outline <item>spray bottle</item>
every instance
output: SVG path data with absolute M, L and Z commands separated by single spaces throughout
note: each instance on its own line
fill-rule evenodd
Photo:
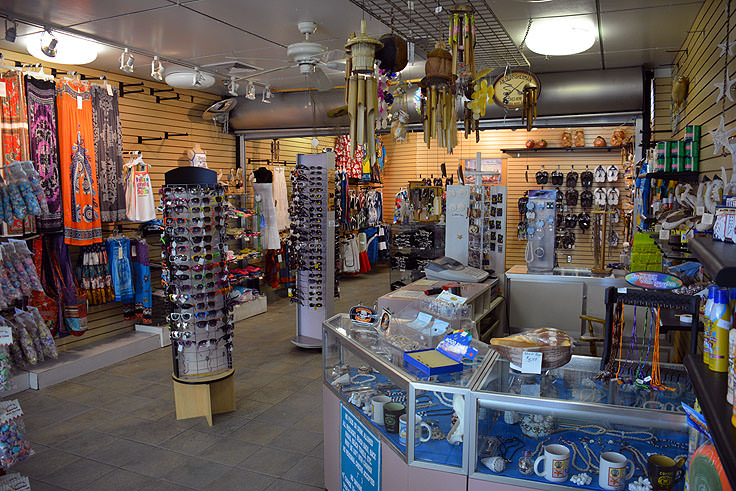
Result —
M 719 289 L 716 293 L 714 302 L 710 317 L 712 322 L 711 325 L 711 338 L 713 342 L 712 348 L 710 370 L 723 373 L 728 371 L 729 332 L 732 327 L 732 316 L 729 307 L 729 290 L 725 289 Z
M 703 346 L 703 362 L 709 367 L 711 363 L 712 344 L 711 335 L 711 323 L 710 316 L 715 297 L 715 293 L 718 289 L 717 285 L 708 287 L 708 295 L 704 310 L 703 321 L 704 325 Z

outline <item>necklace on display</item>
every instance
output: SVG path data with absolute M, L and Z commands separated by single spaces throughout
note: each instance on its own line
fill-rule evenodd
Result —
M 371 374 L 363 373 L 359 373 L 349 379 L 352 384 L 363 384 L 375 381 L 377 376 Z
M 435 392 L 435 394 L 441 405 L 452 408 L 453 406 L 453 401 L 448 397 L 446 397 L 444 393 L 440 392 Z

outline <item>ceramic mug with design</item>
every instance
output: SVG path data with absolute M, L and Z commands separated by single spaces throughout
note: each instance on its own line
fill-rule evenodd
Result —
M 569 477 L 570 451 L 568 447 L 558 444 L 553 444 L 544 446 L 544 453 L 537 458 L 534 465 L 535 474 L 551 482 L 563 482 L 567 481 Z M 539 467 L 540 462 L 544 464 L 544 470 L 540 472 Z
M 422 443 L 428 442 L 431 438 L 432 433 L 431 428 L 428 424 L 423 422 L 421 416 L 417 415 L 415 417 L 415 441 L 417 440 Z M 400 444 L 405 445 L 407 444 L 407 433 L 408 415 L 404 414 L 399 417 L 399 440 Z M 427 431 L 427 436 L 422 435 L 425 428 Z
M 384 407 L 386 404 L 391 402 L 391 398 L 385 395 L 378 395 L 371 398 L 372 414 L 372 421 L 379 425 L 384 425 Z
M 662 455 L 657 454 L 648 456 L 648 475 L 653 491 L 670 491 L 684 476 L 684 472 L 683 465 L 686 459 L 682 458 L 677 461 L 669 457 Z
M 620 491 L 625 489 L 626 482 L 633 476 L 635 469 L 633 462 L 620 453 L 616 452 L 605 452 L 600 455 L 599 487 L 607 490 Z M 630 465 L 630 470 L 626 470 Z
M 383 407 L 384 424 L 387 433 L 399 433 L 399 418 L 405 411 L 405 405 L 397 402 L 388 402 Z

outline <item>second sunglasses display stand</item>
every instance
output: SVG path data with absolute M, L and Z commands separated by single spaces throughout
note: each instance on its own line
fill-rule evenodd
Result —
M 168 299 L 173 307 L 169 319 L 173 364 L 173 379 L 177 420 L 205 416 L 211 426 L 213 414 L 228 412 L 235 410 L 234 396 L 232 354 L 233 327 L 229 291 L 225 241 L 224 188 L 217 184 L 216 173 L 205 169 L 181 168 L 166 173 L 166 184 L 161 191 L 164 227 L 162 256 L 163 265 L 162 279 Z

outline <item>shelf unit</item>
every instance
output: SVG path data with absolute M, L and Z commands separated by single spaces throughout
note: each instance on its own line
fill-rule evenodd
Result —
M 513 158 L 516 153 L 518 157 L 520 154 L 535 153 L 575 153 L 573 152 L 582 153 L 608 153 L 612 151 L 616 151 L 621 150 L 622 146 L 607 146 L 603 147 L 557 147 L 535 148 L 523 148 L 501 149 L 501 152 L 505 153 Z
M 647 173 L 640 177 L 656 179 L 669 180 L 682 181 L 693 182 L 698 181 L 700 174 L 698 171 L 671 171 L 669 172 L 651 172 Z
M 722 242 L 713 240 L 707 236 L 694 236 L 688 240 L 688 246 L 691 252 L 701 263 L 711 279 L 719 286 L 724 287 L 736 287 L 736 244 Z
M 726 474 L 732 487 L 736 486 L 736 429 L 731 424 L 731 405 L 727 402 L 725 397 L 727 385 L 727 373 L 717 373 L 712 371 L 698 358 L 689 354 L 685 359 L 685 365 L 691 382 L 694 388 L 707 423 L 715 446 Z

